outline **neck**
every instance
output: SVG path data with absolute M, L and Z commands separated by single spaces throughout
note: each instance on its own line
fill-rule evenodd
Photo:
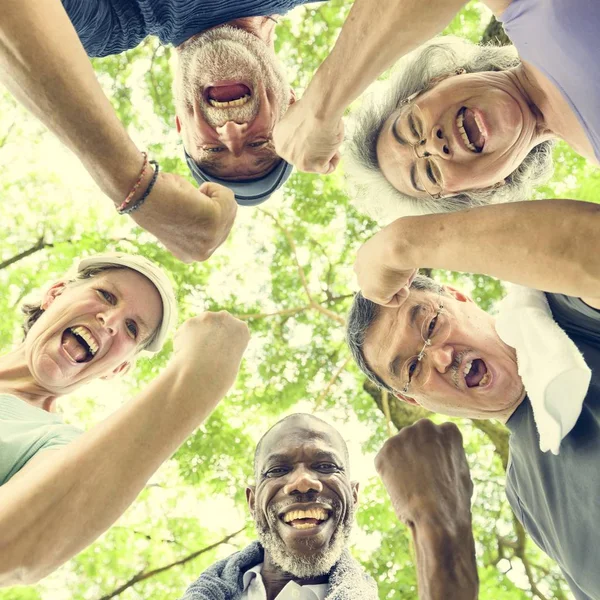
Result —
M 36 382 L 27 363 L 25 351 L 25 345 L 22 344 L 14 350 L 0 358 L 0 392 L 11 394 L 18 397 L 28 403 L 49 412 L 53 411 L 56 399 L 56 394 L 51 393 Z
M 547 115 L 545 112 L 548 105 L 548 97 L 546 93 L 533 78 L 525 66 L 522 64 L 517 67 L 505 72 L 525 99 L 537 122 L 537 127 L 535 145 L 553 138 L 557 137 L 555 132 L 549 127 Z
M 300 585 L 316 585 L 328 582 L 328 575 L 324 575 L 307 579 L 300 579 L 289 573 L 285 572 L 271 560 L 269 553 L 265 549 L 264 562 L 261 574 L 267 594 L 267 600 L 274 600 L 289 581 L 293 581 Z

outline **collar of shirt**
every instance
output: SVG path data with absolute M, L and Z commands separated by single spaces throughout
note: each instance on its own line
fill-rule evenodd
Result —
M 328 584 L 306 585 L 302 586 L 292 581 L 290 581 L 277 596 L 275 600 L 324 600 L 328 590 Z M 263 580 L 261 575 L 263 563 L 261 563 L 244 572 L 243 579 L 243 589 L 242 600 L 266 600 L 266 591 Z

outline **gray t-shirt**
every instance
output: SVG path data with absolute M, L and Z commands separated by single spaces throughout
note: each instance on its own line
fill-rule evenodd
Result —
M 80 429 L 64 423 L 59 415 L 45 411 L 31 405 L 15 396 L 6 394 L 0 394 L 0 486 L 5 484 L 35 456 L 41 452 L 52 448 L 56 448 L 66 445 L 78 437 L 83 433 Z
M 510 458 L 507 473 L 506 494 L 515 514 L 536 543 L 558 563 L 577 600 L 600 600 L 600 553 L 597 548 L 600 537 L 600 312 L 583 303 L 580 299 L 557 294 L 546 294 L 554 318 L 578 347 L 592 371 L 592 380 L 579 418 L 574 428 L 562 441 L 559 454 L 541 453 L 530 401 L 526 398 L 507 422 L 510 432 Z

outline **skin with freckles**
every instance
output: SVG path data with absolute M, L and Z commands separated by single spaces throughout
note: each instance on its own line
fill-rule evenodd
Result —
M 450 326 L 448 335 L 439 343 L 434 342 L 427 348 L 425 360 L 430 374 L 424 383 L 411 383 L 408 396 L 399 391 L 395 394 L 402 400 L 445 415 L 484 419 L 494 418 L 505 422 L 525 397 L 523 385 L 518 373 L 514 349 L 503 342 L 495 331 L 494 318 L 478 307 L 469 297 L 450 287 L 445 287 L 446 295 L 441 296 Z M 402 390 L 407 378 L 406 370 L 400 369 L 394 373 L 390 372 L 390 366 L 399 355 L 398 364 L 407 366 L 405 360 L 418 353 L 423 347 L 421 332 L 423 311 L 417 312 L 414 326 L 411 321 L 411 309 L 417 305 L 435 311 L 439 306 L 440 296 L 434 293 L 412 290 L 409 297 L 400 307 L 381 307 L 380 312 L 365 338 L 364 355 L 369 366 L 387 384 L 395 390 Z M 466 363 L 475 359 L 483 361 L 491 377 L 489 384 L 482 387 L 467 387 L 464 370 Z
M 529 93 L 530 85 L 523 73 L 523 66 L 508 71 L 475 73 L 455 75 L 445 78 L 410 102 L 397 108 L 386 121 L 378 140 L 377 153 L 382 172 L 395 188 L 414 197 L 420 197 L 453 195 L 464 190 L 489 188 L 501 184 L 520 164 L 533 147 L 552 137 L 545 126 L 541 114 L 532 105 Z M 485 144 L 480 152 L 475 152 L 467 146 L 458 128 L 457 116 L 462 108 L 468 108 L 476 114 L 483 129 Z
M 23 345 L 27 366 L 37 385 L 54 394 L 65 394 L 96 378 L 110 376 L 126 369 L 144 342 L 159 326 L 162 315 L 162 302 L 158 291 L 152 282 L 142 275 L 130 269 L 121 269 L 106 272 L 76 285 L 66 285 L 62 282 L 53 285 L 45 295 L 42 304 L 44 313 L 30 329 Z M 73 361 L 61 346 L 65 329 L 79 325 L 87 328 L 99 344 L 99 349 L 91 361 L 80 363 Z
M 295 99 L 294 93 L 289 86 L 285 73 L 274 53 L 272 36 L 275 23 L 262 17 L 238 20 L 195 36 L 178 47 L 178 66 L 174 83 L 177 130 L 189 155 L 203 168 L 212 175 L 227 180 L 240 180 L 260 177 L 270 172 L 280 160 L 275 151 L 271 140 L 273 127 Z M 212 106 L 209 97 L 214 89 L 227 84 L 243 84 L 248 92 L 231 92 L 243 99 L 240 106 Z
M 331 568 L 339 559 L 348 539 L 358 498 L 358 483 L 349 480 L 346 445 L 337 431 L 325 423 L 308 415 L 295 415 L 277 424 L 262 440 L 256 462 L 256 485 L 247 489 L 247 498 L 250 510 L 255 521 L 259 538 L 266 552 L 262 574 L 267 590 L 282 589 L 290 579 L 305 584 L 326 582 Z M 287 511 L 320 507 L 328 511 L 329 518 L 313 529 L 296 529 L 281 518 Z

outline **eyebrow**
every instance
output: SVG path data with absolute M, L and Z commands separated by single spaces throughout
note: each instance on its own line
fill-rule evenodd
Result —
M 388 365 L 388 371 L 391 376 L 396 377 L 400 376 L 399 370 L 404 361 L 399 353 Z M 416 304 L 409 310 L 409 323 L 411 328 L 415 329 L 418 315 L 424 307 L 422 304 Z
M 144 335 L 143 339 L 138 343 L 143 343 L 147 341 L 151 335 L 151 331 L 144 319 L 137 313 L 135 320 L 140 325 Z M 111 282 L 110 284 L 113 288 L 116 293 L 117 297 L 124 301 L 124 296 L 120 288 L 116 284 Z
M 412 161 L 409 173 L 410 173 L 410 182 L 414 190 L 418 192 L 426 191 L 419 188 L 417 185 L 416 161 Z M 401 114 L 399 114 L 392 125 L 392 134 L 394 138 L 400 145 L 405 146 L 410 145 L 408 141 L 403 138 L 398 132 L 396 128 L 396 123 L 400 118 Z

